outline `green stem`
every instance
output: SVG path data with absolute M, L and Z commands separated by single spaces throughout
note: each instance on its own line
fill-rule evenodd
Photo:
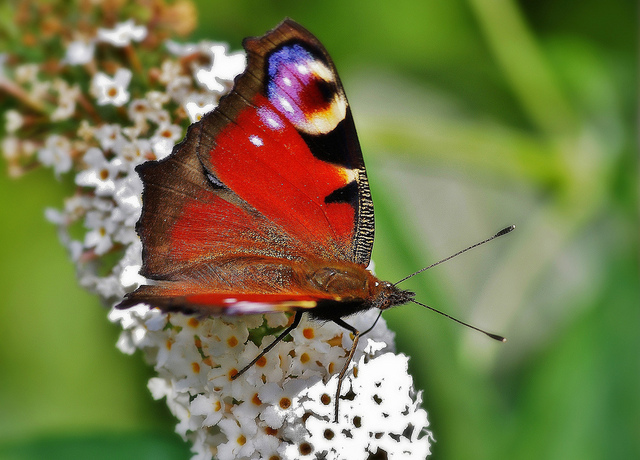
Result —
M 26 106 L 39 113 L 47 114 L 47 111 L 44 105 L 34 99 L 21 87 L 4 77 L 0 77 L 0 92 L 4 92 L 9 95 L 14 97 Z

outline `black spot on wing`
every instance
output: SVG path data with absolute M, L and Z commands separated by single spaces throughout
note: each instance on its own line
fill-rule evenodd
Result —
M 345 167 L 349 169 L 355 169 L 363 166 L 362 155 L 350 111 L 348 111 L 345 119 L 341 120 L 335 128 L 331 132 L 318 135 L 314 135 L 300 132 L 301 136 L 309 147 L 313 155 L 320 160 Z
M 317 88 L 323 99 L 324 103 L 332 103 L 334 98 L 338 91 L 338 89 L 335 82 L 328 82 L 322 79 L 316 79 L 315 82 Z
M 326 204 L 335 203 L 347 203 L 352 205 L 357 210 L 358 198 L 358 184 L 354 181 L 353 181 L 340 188 L 335 190 L 330 194 L 326 196 L 324 200 Z

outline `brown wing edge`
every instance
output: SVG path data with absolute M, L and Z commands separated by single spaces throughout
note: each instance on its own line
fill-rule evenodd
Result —
M 171 155 L 159 161 L 149 161 L 136 167 L 136 171 L 139 175 L 143 183 L 142 203 L 143 203 L 141 216 L 136 225 L 136 231 L 142 240 L 142 258 L 143 264 L 139 274 L 146 277 L 159 280 L 171 278 L 170 273 L 174 271 L 179 267 L 169 267 L 160 260 L 162 253 L 167 254 L 170 248 L 168 246 L 171 242 L 166 236 L 168 231 L 175 220 L 166 217 L 179 217 L 165 214 L 172 212 L 179 213 L 180 206 L 167 206 L 168 199 L 167 194 L 175 195 L 179 200 L 181 195 L 187 198 L 192 197 L 196 189 L 208 186 L 204 169 L 198 159 L 197 155 L 193 154 L 199 141 L 201 126 L 197 124 L 193 124 L 188 127 L 187 133 L 183 141 L 174 146 Z M 168 187 L 168 183 L 172 183 L 172 187 Z

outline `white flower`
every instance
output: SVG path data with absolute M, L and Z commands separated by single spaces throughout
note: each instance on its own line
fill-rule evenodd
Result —
M 171 98 L 167 93 L 158 91 L 150 91 L 146 93 L 145 97 L 149 104 L 152 109 L 156 110 L 160 110 L 165 104 L 169 102 Z
M 95 193 L 100 196 L 104 196 L 113 195 L 115 191 L 115 180 L 122 167 L 122 161 L 116 158 L 110 161 L 106 159 L 101 149 L 94 147 L 86 151 L 83 158 L 84 162 L 90 167 L 86 170 L 80 172 L 76 177 L 76 184 L 82 186 L 95 188 Z
M 253 454 L 255 450 L 253 441 L 258 430 L 256 425 L 249 423 L 245 425 L 240 425 L 236 420 L 226 418 L 220 421 L 218 425 L 222 432 L 227 437 L 228 441 L 218 446 L 217 451 L 217 460 L 235 460 L 239 458 L 247 458 Z
M 211 111 L 217 106 L 217 100 L 212 95 L 208 94 L 193 93 L 186 97 L 183 103 L 185 109 L 192 123 L 200 120 L 202 116 Z
M 8 160 L 13 160 L 17 159 L 20 155 L 21 149 L 21 142 L 19 138 L 15 136 L 11 135 L 4 137 L 0 143 L 0 149 L 2 152 L 4 158 Z
M 69 171 L 72 165 L 71 156 L 71 143 L 66 137 L 54 134 L 48 137 L 45 142 L 45 147 L 40 149 L 38 152 L 38 158 L 40 162 L 46 166 L 52 166 L 56 175 Z
M 339 333 L 332 323 L 326 323 L 308 320 L 307 318 L 303 318 L 298 327 L 291 332 L 291 335 L 302 348 L 298 348 L 299 351 L 313 348 L 315 350 L 320 353 L 325 353 L 331 348 L 329 341 L 349 333 L 343 329 L 338 329 Z
M 243 71 L 246 66 L 246 59 L 243 53 L 235 53 L 227 56 L 227 50 L 225 45 L 213 44 L 206 50 L 211 58 L 211 63 L 209 67 L 203 67 L 197 70 L 195 74 L 196 80 L 203 85 L 210 91 L 222 92 L 227 88 L 217 80 L 232 81 L 235 77 Z
M 179 63 L 172 60 L 166 59 L 161 65 L 161 72 L 158 78 L 161 83 L 167 85 L 179 77 L 184 76 L 183 72 L 182 67 Z
M 151 142 L 147 139 L 137 138 L 130 142 L 123 142 L 119 147 L 116 153 L 117 153 L 118 157 L 122 159 L 129 171 L 129 175 L 136 177 L 138 177 L 133 168 L 139 164 L 150 159 L 155 159 L 155 155 L 151 146 Z
M 56 109 L 54 111 L 51 115 L 51 120 L 56 121 L 64 120 L 69 118 L 74 114 L 76 107 L 76 101 L 81 93 L 80 89 L 78 85 L 70 85 L 63 80 L 58 79 L 53 82 L 53 87 L 59 94 L 57 101 Z
M 37 80 L 37 76 L 40 70 L 38 64 L 32 63 L 26 64 L 18 65 L 15 70 L 15 79 L 17 83 L 22 84 L 35 83 Z
M 148 119 L 156 124 L 160 126 L 169 125 L 171 124 L 172 120 L 171 116 L 168 111 L 164 109 L 160 108 L 153 110 L 148 113 Z
M 106 124 L 95 130 L 94 135 L 99 142 L 102 148 L 105 152 L 110 151 L 118 152 L 117 151 L 125 140 L 122 135 L 122 127 L 117 124 Z
M 66 223 L 66 219 L 63 213 L 56 209 L 52 208 L 45 208 L 45 219 L 48 221 L 57 225 L 62 225 Z
M 120 282 L 123 287 L 128 288 L 136 288 L 145 282 L 145 278 L 138 274 L 142 265 L 132 265 L 125 268 L 122 273 L 120 277 Z
M 405 356 L 387 353 L 366 361 L 364 355 L 354 367 L 358 369 L 358 376 L 349 378 L 353 399 L 341 400 L 338 424 L 333 422 L 333 397 L 337 381 L 335 374 L 326 385 L 320 382 L 299 394 L 303 413 L 308 415 L 303 424 L 307 433 L 286 448 L 287 458 L 295 458 L 302 445 L 310 447 L 314 453 L 322 458 L 364 460 L 375 453 L 386 458 L 426 458 L 430 451 L 431 433 L 427 431 L 428 423 L 426 412 L 420 408 L 421 396 L 415 394 L 411 377 L 407 373 L 407 360 Z M 295 429 L 300 422 L 297 417 L 290 417 L 284 427 L 293 424 Z
M 108 43 L 117 47 L 124 47 L 131 44 L 132 41 L 138 42 L 143 40 L 147 35 L 147 29 L 144 25 L 136 26 L 133 19 L 130 19 L 124 22 L 119 23 L 112 29 L 99 28 L 97 32 L 97 37 L 98 41 Z
M 193 91 L 193 81 L 191 77 L 187 76 L 180 76 L 167 84 L 166 91 L 173 101 L 178 103 L 182 103 Z
M 100 296 L 105 299 L 120 298 L 124 295 L 124 290 L 118 278 L 118 277 L 112 275 L 104 277 L 96 276 L 92 275 L 84 278 L 92 282 L 88 285 L 84 282 L 82 274 L 80 277 L 81 285 L 86 288 L 89 288 L 94 291 Z
M 86 120 L 81 120 L 77 130 L 77 134 L 78 138 L 84 141 L 87 141 L 94 138 L 95 134 L 95 128 Z
M 191 404 L 191 413 L 194 415 L 201 415 L 207 418 L 201 423 L 203 427 L 209 427 L 217 425 L 223 417 L 225 404 L 215 392 L 208 395 L 201 394 L 195 397 Z
M 199 44 L 193 43 L 180 43 L 173 40 L 166 40 L 165 45 L 170 53 L 179 56 L 187 56 L 191 54 L 196 53 L 200 48 Z
M 135 124 L 143 129 L 147 129 L 145 124 L 149 113 L 151 109 L 149 102 L 145 99 L 134 99 L 128 106 L 127 112 L 129 117 Z
M 246 371 L 242 376 L 244 381 L 258 388 L 265 383 L 275 382 L 277 383 L 281 382 L 289 375 L 290 363 L 292 359 L 293 347 L 291 343 L 286 344 L 281 344 L 274 350 L 266 354 L 253 366 Z M 271 336 L 266 336 L 262 341 L 261 345 L 257 346 L 251 342 L 246 343 L 238 359 L 238 363 L 249 363 L 258 355 L 263 347 L 271 343 L 275 338 Z
M 14 133 L 18 130 L 23 126 L 24 120 L 23 116 L 17 110 L 10 109 L 5 112 L 6 123 L 5 127 L 8 133 Z
M 113 245 L 112 238 L 112 234 L 116 228 L 116 223 L 105 213 L 98 211 L 89 211 L 86 216 L 85 221 L 85 227 L 90 230 L 85 234 L 84 245 L 87 248 L 93 248 L 96 254 L 101 255 L 107 252 Z
M 68 43 L 65 56 L 60 63 L 72 65 L 82 65 L 91 62 L 94 57 L 95 51 L 95 41 L 91 40 L 87 41 L 81 39 Z
M 121 222 L 124 226 L 123 230 L 129 231 L 132 235 L 131 240 L 120 242 L 130 243 L 138 239 L 133 229 L 140 215 L 142 203 L 141 204 L 142 183 L 139 177 L 135 174 L 130 174 L 123 178 L 115 181 L 115 190 L 113 197 L 117 207 L 113 210 L 112 217 L 114 221 Z
M 290 415 L 291 410 L 299 409 L 299 402 L 301 392 L 321 380 L 319 376 L 312 379 L 290 379 L 282 386 L 276 383 L 271 383 L 263 385 L 259 388 L 258 393 L 261 401 L 268 405 L 260 415 L 260 419 L 264 421 L 269 427 L 276 429 L 281 428 L 287 416 Z
M 92 209 L 95 205 L 92 199 L 86 196 L 79 195 L 75 195 L 65 199 L 64 205 L 64 213 L 69 222 L 74 222 L 76 221 L 85 215 L 87 211 Z
M 132 77 L 131 70 L 124 68 L 119 68 L 113 78 L 110 77 L 102 72 L 97 72 L 92 79 L 91 84 L 91 92 L 96 98 L 99 105 L 105 105 L 109 104 L 120 107 L 129 101 L 130 95 L 127 89 Z
M 169 155 L 177 141 L 181 139 L 183 135 L 183 128 L 179 126 L 171 124 L 164 124 L 159 127 L 150 139 L 152 149 L 157 159 L 161 159 Z

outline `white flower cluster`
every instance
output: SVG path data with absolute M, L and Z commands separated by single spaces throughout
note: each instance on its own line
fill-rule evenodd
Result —
M 382 321 L 359 343 L 342 394 L 338 423 L 333 422 L 337 375 L 353 342 L 349 333 L 335 324 L 303 320 L 291 334 L 292 340 L 282 341 L 239 378 L 232 380 L 231 376 L 254 358 L 274 337 L 254 334 L 260 329 L 283 328 L 292 318 L 282 313 L 200 319 L 179 314 L 164 314 L 142 305 L 124 311 L 112 310 L 110 319 L 121 323 L 124 331 L 117 346 L 128 354 L 140 348 L 159 375 L 148 383 L 154 398 L 166 397 L 171 412 L 180 420 L 176 431 L 193 443 L 194 459 L 291 459 L 310 458 L 363 460 L 369 458 L 424 459 L 429 453 L 431 434 L 427 430 L 427 413 L 420 407 L 421 397 L 414 391 L 411 377 L 407 373 L 407 357 L 393 353 L 393 335 Z M 378 312 L 370 311 L 352 318 L 353 325 L 363 330 L 374 322 Z
M 212 67 L 220 67 L 220 62 L 212 62 L 213 57 L 221 54 L 221 45 L 207 42 L 180 47 L 170 42 L 167 47 L 171 54 L 162 64 L 157 79 L 165 89 L 148 91 L 143 97 L 131 99 L 129 87 L 132 75 L 131 70 L 122 67 L 116 70 L 113 79 L 102 72 L 95 72 L 91 80 L 90 91 L 97 104 L 125 108 L 128 123 L 99 123 L 81 122 L 75 139 L 56 134 L 49 136 L 40 148 L 35 147 L 39 161 L 44 165 L 51 166 L 58 175 L 70 171 L 74 165 L 73 158 L 79 156 L 81 160 L 75 180 L 82 190 L 66 201 L 64 211 L 47 210 L 47 218 L 58 225 L 61 236 L 78 265 L 80 284 L 109 300 L 121 298 L 129 287 L 142 280 L 131 276 L 131 266 L 137 269 L 141 266 L 139 239 L 135 232 L 135 224 L 140 216 L 142 184 L 135 170 L 136 165 L 148 160 L 161 159 L 170 154 L 173 147 L 184 135 L 185 127 L 173 123 L 172 106 L 187 115 L 189 121 L 194 121 L 215 107 L 219 98 L 245 66 L 244 53 L 235 53 L 218 60 L 227 64 L 215 77 L 210 75 Z M 82 48 L 76 41 L 69 44 L 64 62 L 68 65 L 86 64 L 94 60 L 95 42 L 105 46 L 124 47 L 147 36 L 146 28 L 128 21 L 117 25 L 114 29 L 99 29 L 90 49 Z M 97 276 L 94 261 L 114 249 L 125 250 L 125 257 L 105 276 Z M 77 87 L 69 88 L 63 80 L 56 80 L 52 86 L 59 88 L 59 101 L 68 105 L 67 119 L 76 112 L 76 102 L 81 95 Z M 19 67 L 15 74 L 22 75 L 21 82 L 37 88 L 50 86 L 38 79 L 37 65 Z M 193 76 L 208 71 L 209 79 L 216 78 L 225 82 L 226 86 L 220 85 L 220 91 L 211 91 L 206 84 Z M 82 241 L 72 240 L 69 230 L 74 223 L 81 219 L 87 231 Z M 201 57 L 205 65 L 193 65 L 187 73 L 178 59 L 187 54 Z
M 304 318 L 288 340 L 283 340 L 238 379 L 229 378 L 259 354 L 293 318 L 283 313 L 235 317 L 201 318 L 179 314 L 165 314 L 141 305 L 122 311 L 112 309 L 108 317 L 124 328 L 117 347 L 129 354 L 139 348 L 158 373 L 148 384 L 155 399 L 164 398 L 179 422 L 175 431 L 192 443 L 193 459 L 285 459 L 314 458 L 331 459 L 410 458 L 423 459 L 428 455 L 432 439 L 426 416 L 407 370 L 407 358 L 394 353 L 393 336 L 382 320 L 360 341 L 343 385 L 338 422 L 333 422 L 337 377 L 354 340 L 347 331 L 333 323 L 310 322 Z M 208 43 L 181 45 L 167 42 L 168 55 L 155 76 L 160 86 L 137 95 L 132 85 L 133 72 L 124 66 L 109 74 L 97 71 L 95 46 L 134 47 L 148 36 L 147 28 L 128 21 L 110 29 L 99 29 L 94 38 L 69 43 L 63 65 L 93 68 L 88 95 L 81 93 L 79 84 L 71 85 L 61 79 L 41 79 L 37 65 L 22 65 L 14 71 L 15 86 L 10 86 L 2 68 L 0 74 L 4 84 L 30 106 L 44 112 L 42 101 L 53 101 L 56 108 L 48 112 L 50 121 L 67 121 L 82 112 L 82 121 L 73 135 L 52 134 L 39 144 L 17 135 L 27 121 L 17 110 L 6 111 L 6 132 L 2 150 L 9 160 L 32 154 L 59 175 L 73 170 L 79 191 L 65 202 L 63 211 L 47 210 L 47 218 L 58 225 L 62 241 L 67 246 L 78 269 L 81 284 L 112 304 L 145 280 L 137 274 L 141 264 L 141 245 L 134 228 L 140 214 L 142 185 L 134 167 L 147 160 L 164 158 L 182 137 L 186 122 L 193 122 L 215 107 L 221 94 L 230 88 L 233 79 L 246 66 L 243 53 L 228 54 L 224 45 Z M 368 312 L 348 319 L 357 330 L 368 329 L 378 312 Z M 101 117 L 100 107 L 114 108 L 121 118 L 115 121 Z M 105 269 L 105 254 L 119 254 L 119 261 Z M 83 238 L 74 238 L 76 223 L 84 224 Z M 0 68 L 6 60 L 0 56 Z M 182 59 L 195 55 L 199 59 Z

